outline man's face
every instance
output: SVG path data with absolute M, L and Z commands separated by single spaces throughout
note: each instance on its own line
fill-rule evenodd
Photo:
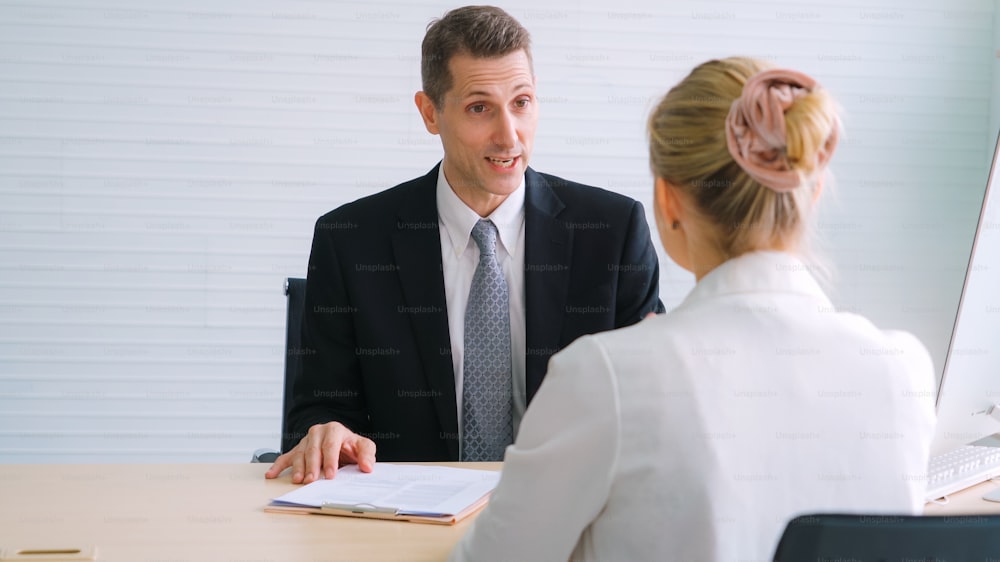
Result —
M 445 154 L 443 162 L 445 176 L 460 198 L 476 210 L 482 210 L 473 202 L 494 201 L 497 205 L 520 185 L 528 164 L 538 117 L 533 73 L 526 52 L 520 50 L 502 57 L 489 59 L 462 55 L 455 56 L 448 62 L 453 81 L 452 87 L 445 95 L 441 107 L 434 107 L 425 96 L 422 104 L 418 93 L 418 104 L 429 132 L 440 135 Z

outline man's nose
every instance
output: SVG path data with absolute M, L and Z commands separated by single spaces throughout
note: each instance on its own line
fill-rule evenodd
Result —
M 499 110 L 496 121 L 493 141 L 496 146 L 506 149 L 512 148 L 516 146 L 518 136 L 517 133 L 516 120 L 508 109 Z

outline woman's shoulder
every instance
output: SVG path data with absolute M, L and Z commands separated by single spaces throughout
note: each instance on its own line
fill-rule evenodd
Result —
M 844 328 L 854 334 L 862 343 L 858 353 L 865 356 L 901 357 L 930 362 L 930 355 L 927 349 L 917 336 L 905 330 L 880 328 L 865 316 L 856 313 L 846 312 L 840 312 L 836 314 Z

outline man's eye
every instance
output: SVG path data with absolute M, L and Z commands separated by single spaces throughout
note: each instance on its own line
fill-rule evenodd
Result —
M 469 111 L 473 113 L 481 113 L 485 112 L 486 108 L 485 104 L 477 104 L 470 106 Z
M 530 103 L 530 100 L 526 98 L 522 99 L 520 99 L 515 101 L 515 106 L 519 108 L 523 108 L 527 107 Z

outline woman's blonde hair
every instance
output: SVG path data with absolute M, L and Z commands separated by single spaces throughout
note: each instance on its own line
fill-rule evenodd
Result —
M 734 159 L 727 145 L 726 121 L 735 100 L 740 97 L 745 83 L 754 75 L 771 67 L 765 62 L 749 58 L 735 57 L 702 63 L 666 94 L 652 113 L 648 125 L 651 169 L 655 176 L 666 180 L 690 196 L 697 206 L 697 213 L 714 227 L 718 248 L 729 258 L 754 250 L 769 249 L 804 249 L 806 232 L 811 228 L 811 210 L 822 170 L 816 169 L 817 155 L 839 126 L 835 103 L 825 90 L 818 88 L 795 99 L 784 113 L 786 145 L 783 155 L 789 167 L 802 177 L 812 179 L 789 191 L 781 192 L 767 187 L 751 177 Z

